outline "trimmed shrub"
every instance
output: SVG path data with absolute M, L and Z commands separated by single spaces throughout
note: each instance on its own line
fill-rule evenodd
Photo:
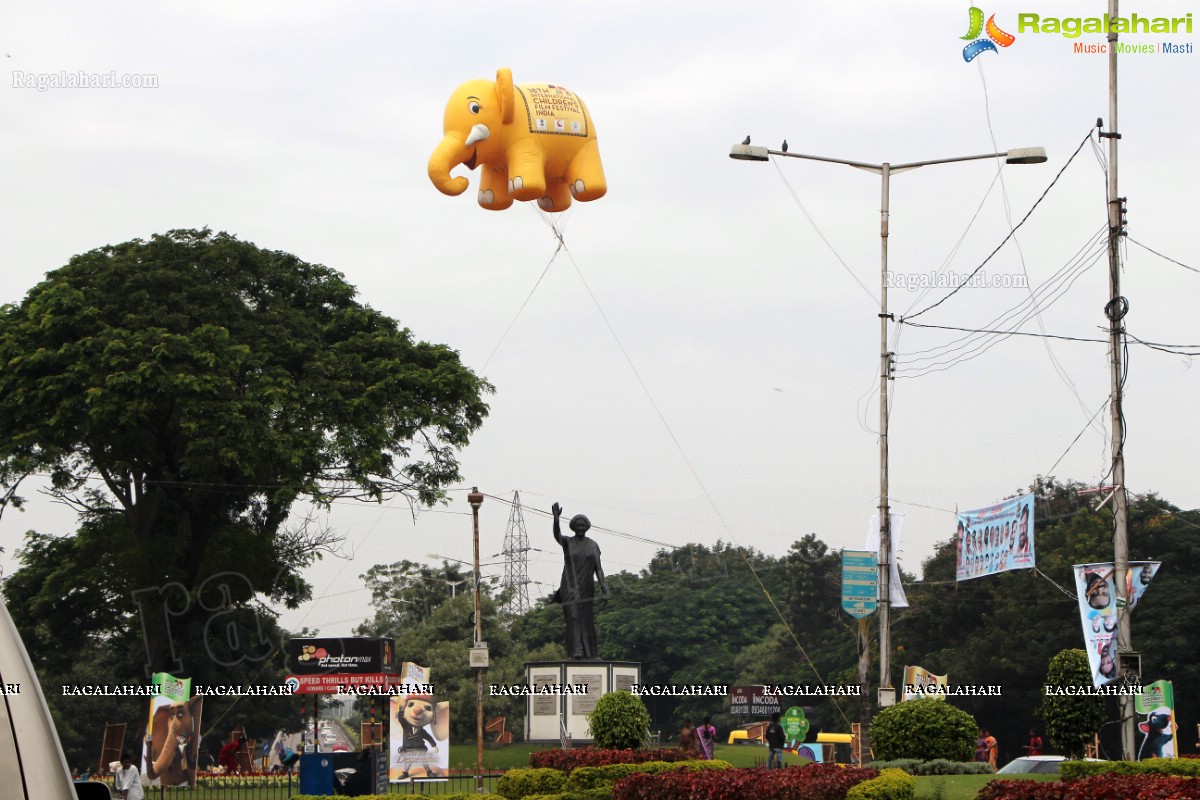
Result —
M 947 700 L 932 697 L 906 701 L 884 709 L 875 717 L 870 726 L 870 736 L 875 750 L 882 760 L 909 758 L 924 760 L 943 759 L 959 762 L 970 760 L 974 752 L 978 728 L 975 719 L 968 713 L 951 705 Z
M 1036 714 L 1046 720 L 1047 735 L 1054 748 L 1068 756 L 1079 757 L 1084 754 L 1086 746 L 1100 730 L 1107 718 L 1104 698 L 1090 695 L 1062 694 L 1045 694 L 1045 687 L 1068 687 L 1091 686 L 1092 672 L 1086 651 L 1079 649 L 1065 649 L 1056 654 L 1049 662 L 1042 701 Z
M 639 748 L 644 744 L 650 725 L 650 716 L 641 697 L 630 692 L 618 691 L 605 694 L 598 699 L 592 712 L 588 714 L 589 729 L 593 740 L 597 746 L 602 748 L 633 749 Z
M 563 795 L 563 800 L 612 800 L 612 786 L 603 786 L 584 790 L 577 790 L 569 791 Z
M 864 766 L 882 771 L 885 769 L 901 769 L 910 774 L 917 774 L 915 771 L 921 764 L 926 763 L 921 760 L 913 758 L 901 758 L 885 761 L 880 760 L 871 762 Z
M 1170 775 L 1200 778 L 1200 760 L 1160 759 L 1156 758 L 1138 762 L 1111 761 L 1065 761 L 1060 766 L 1060 777 L 1065 783 L 1092 777 L 1110 774 L 1119 775 Z
M 534 795 L 528 796 L 523 800 L 612 800 L 612 791 L 611 787 L 600 787 L 586 790 L 570 791 L 559 794 L 554 794 Z M 442 800 L 439 796 L 438 800 Z
M 570 750 L 550 750 L 530 753 L 530 766 L 536 768 L 553 768 L 568 773 L 579 767 L 588 766 L 599 766 L 622 763 L 644 763 L 649 761 L 670 762 L 681 762 L 694 760 L 695 756 L 678 749 L 608 749 L 588 747 Z
M 878 777 L 855 785 L 846 793 L 846 800 L 913 800 L 914 796 L 916 783 L 914 778 L 903 770 L 892 768 L 883 770 Z
M 499 778 L 496 784 L 496 791 L 508 800 L 519 800 L 530 795 L 563 793 L 566 783 L 566 775 L 558 770 L 547 768 L 538 769 L 511 769 Z
M 989 764 L 982 762 L 957 762 L 944 759 L 936 759 L 925 761 L 914 759 L 896 759 L 898 760 L 870 762 L 867 766 L 881 770 L 893 768 L 900 769 L 911 775 L 917 776 L 973 774 L 994 774 Z

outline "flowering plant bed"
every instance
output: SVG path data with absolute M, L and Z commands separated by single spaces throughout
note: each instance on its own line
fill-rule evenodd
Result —
M 841 767 L 836 765 L 810 764 L 804 767 L 770 770 L 759 768 L 664 773 L 656 775 L 637 774 L 621 779 L 613 787 L 613 800 L 737 800 L 742 797 L 757 800 L 788 800 L 799 797 L 809 800 L 844 800 L 850 789 L 859 783 L 879 776 L 878 770 Z
M 1200 779 L 1162 775 L 1126 775 L 1109 774 L 1080 779 L 1068 783 L 1056 782 L 1036 783 L 1023 780 L 995 780 L 986 785 L 976 796 L 977 800 L 1200 800 Z
M 647 750 L 589 748 L 567 750 L 549 750 L 531 753 L 529 760 L 532 768 L 552 768 L 568 773 L 578 767 L 606 766 L 611 764 L 640 763 L 652 761 L 671 762 L 694 760 L 693 756 L 678 749 L 670 748 Z

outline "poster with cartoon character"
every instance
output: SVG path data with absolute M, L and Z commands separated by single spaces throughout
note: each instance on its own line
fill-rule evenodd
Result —
M 449 702 L 437 702 L 432 695 L 415 693 L 392 697 L 390 703 L 390 741 L 392 749 L 389 772 L 389 782 L 404 782 L 420 779 L 444 779 L 448 776 L 449 762 Z
M 203 697 L 188 698 L 191 692 L 191 679 L 179 679 L 165 673 L 156 673 L 151 682 L 159 687 L 159 696 L 152 698 L 144 745 L 142 768 L 153 786 L 181 786 L 195 787 L 197 764 L 199 750 Z
M 1143 693 L 1135 697 L 1135 711 L 1139 718 L 1137 729 L 1138 743 L 1137 760 L 1153 758 L 1176 758 L 1176 736 L 1177 724 L 1174 719 L 1173 685 L 1170 681 L 1160 680 L 1143 687 Z

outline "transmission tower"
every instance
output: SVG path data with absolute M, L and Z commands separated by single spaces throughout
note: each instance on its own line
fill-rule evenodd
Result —
M 524 522 L 521 503 L 518 491 L 514 491 L 513 500 L 502 552 L 505 558 L 504 588 L 512 590 L 504 610 L 515 615 L 524 614 L 530 607 L 528 590 L 527 555 L 530 549 Z

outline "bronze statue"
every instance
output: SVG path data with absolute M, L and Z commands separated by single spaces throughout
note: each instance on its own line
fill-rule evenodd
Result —
M 554 596 L 554 601 L 562 604 L 566 623 L 566 648 L 569 657 L 575 659 L 593 659 L 598 657 L 598 652 L 594 611 L 595 590 L 593 574 L 599 585 L 601 602 L 607 601 L 608 592 L 600 561 L 600 550 L 595 541 L 585 537 L 592 524 L 585 515 L 579 514 L 570 519 L 569 528 L 576 535 L 563 538 L 560 527 L 561 506 L 556 502 L 552 507 L 554 537 L 564 550 L 564 567 L 560 586 Z

